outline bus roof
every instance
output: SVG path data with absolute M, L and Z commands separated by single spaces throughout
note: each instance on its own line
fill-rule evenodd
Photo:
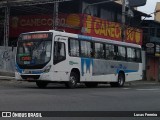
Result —
M 139 48 L 141 48 L 141 46 L 137 44 L 124 42 L 120 41 L 112 40 L 110 39 L 100 38 L 89 36 L 77 34 L 64 32 L 60 31 L 51 30 L 47 31 L 37 31 L 31 32 L 21 33 L 23 34 L 36 33 L 51 32 L 55 33 L 57 35 L 66 36 L 70 37 L 77 38 L 85 40 L 93 41 L 102 42 L 113 44 L 127 46 Z
M 71 37 L 73 37 L 77 38 L 78 37 L 80 39 L 91 41 L 94 40 L 92 41 L 103 42 L 112 44 L 121 45 L 128 46 L 132 47 L 141 48 L 141 46 L 137 44 L 124 42 L 120 41 L 113 40 L 102 38 L 100 38 L 89 36 L 77 34 L 64 32 L 52 30 L 49 30 L 56 33 L 57 34 L 63 35 Z

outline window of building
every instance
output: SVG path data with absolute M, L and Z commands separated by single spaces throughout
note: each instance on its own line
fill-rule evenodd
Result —
M 95 58 L 104 58 L 104 48 L 102 43 L 95 43 Z
M 72 56 L 76 56 L 74 57 L 79 56 L 80 52 L 79 54 L 79 41 L 75 39 L 70 39 L 69 42 L 69 55 Z
M 155 28 L 150 28 L 150 34 L 151 36 L 155 36 Z
M 115 17 L 114 19 L 115 13 L 109 10 L 103 9 L 104 8 L 100 9 L 100 18 L 110 21 L 114 21 Z
M 59 9 L 58 7 L 59 11 L 58 9 L 59 13 L 66 13 L 70 14 L 71 12 L 74 13 L 79 13 L 80 11 L 79 7 L 76 7 L 80 5 L 80 1 L 76 0 L 71 1 L 69 2 L 70 1 L 66 2 L 59 2 Z M 51 7 L 50 6 L 50 8 L 51 8 Z
M 160 37 L 160 29 L 157 29 L 157 37 Z
M 87 41 L 81 41 L 81 56 L 84 57 L 93 57 L 93 46 L 91 42 Z
M 83 2 L 82 5 L 83 6 L 82 9 L 82 13 L 87 14 L 94 16 L 97 16 L 98 14 L 98 6 L 97 5 L 91 6 L 88 7 L 89 3 L 85 2 Z

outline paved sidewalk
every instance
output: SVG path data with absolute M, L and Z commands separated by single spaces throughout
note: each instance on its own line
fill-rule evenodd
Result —
M 156 81 L 152 81 L 142 80 L 137 80 L 139 81 L 126 82 L 124 86 L 134 86 L 147 85 L 145 86 L 152 85 L 160 85 L 160 82 Z M 15 77 L 13 76 L 6 76 L 0 75 L 0 81 L 8 81 L 15 80 Z
M 14 72 L 0 71 L 0 80 L 10 80 L 15 79 L 15 73 Z
M 0 76 L 0 80 L 14 80 L 15 78 L 16 77 L 8 76 Z
M 125 85 L 128 86 L 133 85 L 131 86 L 142 85 L 147 85 L 145 86 L 150 85 L 160 85 L 160 82 L 156 81 L 152 81 L 142 80 L 137 80 L 139 81 L 126 82 Z

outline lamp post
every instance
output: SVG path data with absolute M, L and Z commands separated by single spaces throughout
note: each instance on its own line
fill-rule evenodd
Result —
M 82 35 L 85 31 L 84 24 L 84 14 L 85 14 L 87 9 L 91 6 L 96 5 L 107 3 L 116 1 L 120 1 L 118 0 L 108 0 L 106 1 L 98 2 L 90 4 L 87 5 L 84 9 L 82 13 L 82 22 L 81 33 Z

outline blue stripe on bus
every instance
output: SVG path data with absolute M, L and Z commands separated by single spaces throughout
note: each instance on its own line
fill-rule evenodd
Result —
M 81 67 L 82 75 L 83 77 L 84 73 L 88 73 L 87 72 L 91 73 L 91 66 L 93 66 L 93 59 L 89 58 L 81 58 Z M 85 71 L 84 66 L 86 66 L 86 70 Z
M 43 72 L 43 70 L 38 70 L 34 71 L 30 70 L 29 69 L 30 73 L 24 73 L 27 74 L 42 74 Z M 20 69 L 18 65 L 16 63 L 15 67 L 16 65 L 17 72 L 21 73 L 21 75 L 24 71 L 24 69 Z
M 16 67 L 17 72 L 22 73 L 23 71 L 23 69 L 20 69 L 18 65 L 17 64 L 15 65 Z
M 119 71 L 124 71 L 124 73 L 128 73 L 139 72 L 136 70 L 126 70 L 128 69 L 125 70 L 121 69 L 117 69 L 116 72 L 118 75 Z
M 78 36 L 79 39 L 88 40 L 92 40 L 92 37 L 89 36 L 79 35 Z
M 126 73 L 138 72 L 137 70 L 124 70 L 125 74 Z

